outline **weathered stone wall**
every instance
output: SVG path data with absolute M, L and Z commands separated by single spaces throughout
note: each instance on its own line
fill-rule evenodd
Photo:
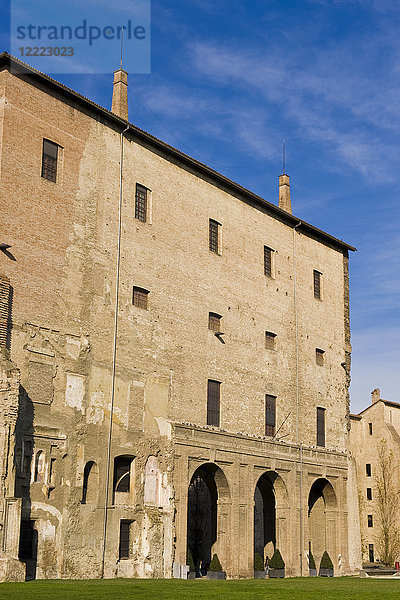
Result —
M 176 535 L 176 562 L 186 562 L 186 494 L 193 470 L 188 462 L 175 463 L 181 454 L 190 462 L 193 432 L 206 430 L 207 379 L 221 380 L 221 429 L 207 428 L 205 448 L 200 458 L 236 473 L 228 476 L 232 507 L 224 506 L 217 541 L 230 576 L 250 573 L 253 550 L 253 500 L 257 474 L 268 468 L 285 474 L 292 520 L 285 513 L 282 542 L 290 574 L 300 572 L 300 544 L 307 552 L 307 498 L 314 480 L 322 478 L 330 482 L 340 505 L 334 516 L 335 540 L 332 558 L 339 569 L 348 570 L 346 471 L 348 374 L 342 365 L 349 351 L 346 252 L 291 228 L 283 219 L 251 204 L 185 167 L 162 151 L 148 148 L 128 135 L 124 149 L 119 315 L 110 481 L 114 456 L 133 456 L 131 492 L 108 511 L 105 576 L 170 576 Z M 17 261 L 0 255 L 0 263 L 14 287 L 12 358 L 21 371 L 23 423 L 18 449 L 22 456 L 21 471 L 17 476 L 19 494 L 23 499 L 23 518 L 34 520 L 38 533 L 37 577 L 89 577 L 100 576 L 105 502 L 107 454 L 111 400 L 120 163 L 120 134 L 107 122 L 54 92 L 3 71 L 0 80 L 5 89 L 2 166 L 5 227 Z M 56 184 L 40 176 L 43 137 L 60 144 Z M 280 443 L 270 444 L 265 437 L 265 394 L 277 395 L 277 426 Z M 90 460 L 96 464 L 98 495 L 82 505 L 84 467 Z M 135 183 L 148 187 L 150 205 L 147 223 L 134 218 Z M 128 560 L 118 560 L 120 519 L 130 520 L 132 543 Z M 221 255 L 208 251 L 208 220 L 221 222 Z M 316 406 L 326 411 L 326 450 L 316 449 Z M 133 285 L 149 290 L 148 311 L 132 305 Z M 263 245 L 274 248 L 274 279 L 264 276 Z M 209 311 L 222 315 L 222 342 L 208 328 Z M 299 443 L 307 455 L 302 498 L 295 496 L 300 484 Z M 313 296 L 313 268 L 323 272 L 323 300 Z M 265 350 L 266 330 L 276 333 L 276 350 Z M 316 365 L 315 348 L 324 349 L 324 366 Z M 234 543 L 231 557 L 225 555 L 227 535 Z M 242 532 L 247 538 L 246 552 L 238 552 Z M 155 457 L 158 466 L 146 472 L 149 457 Z M 243 445 L 246 458 L 240 459 L 233 447 Z M 300 535 L 300 502 L 305 522 Z M 285 455 L 284 467 L 272 465 Z M 220 431 L 230 432 L 229 442 Z M 232 517 L 232 530 L 225 529 Z

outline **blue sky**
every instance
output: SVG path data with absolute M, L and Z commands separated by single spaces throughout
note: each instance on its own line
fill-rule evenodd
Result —
M 281 171 L 281 146 L 284 138 L 287 146 L 287 171 L 291 177 L 293 213 L 301 218 L 357 247 L 358 252 L 351 255 L 351 318 L 353 353 L 351 397 L 353 412 L 361 411 L 370 401 L 370 390 L 379 386 L 383 398 L 400 402 L 400 320 L 399 316 L 400 284 L 399 252 L 400 140 L 400 2 L 385 0 L 228 0 L 152 0 L 151 74 L 129 75 L 130 121 L 204 162 L 272 202 L 277 202 L 277 178 Z M 112 73 L 108 75 L 58 75 L 59 80 L 105 107 L 110 108 Z M 3 49 L 9 49 L 8 19 L 1 19 L 0 41 Z M 98 11 L 110 4 L 100 0 L 95 3 Z M 2 15 L 7 16 L 7 4 L 0 0 Z M 122 3 L 116 0 L 116 8 L 129 7 L 129 1 Z

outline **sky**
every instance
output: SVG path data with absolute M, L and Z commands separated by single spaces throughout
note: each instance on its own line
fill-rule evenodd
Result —
M 286 172 L 290 174 L 293 214 L 358 248 L 350 257 L 352 360 L 351 410 L 358 413 L 370 403 L 370 391 L 379 386 L 383 398 L 400 403 L 400 270 L 398 257 L 400 253 L 400 167 L 400 2 L 390 0 L 151 0 L 151 65 L 147 72 L 129 73 L 130 121 L 149 132 L 217 170 L 271 202 L 277 203 L 279 175 L 282 171 L 282 140 L 286 141 Z M 111 108 L 112 74 L 104 73 L 50 75 L 101 105 Z M 86 15 L 111 9 L 128 14 L 132 0 L 109 2 L 88 0 L 80 4 Z M 9 3 L 0 0 L 0 49 L 9 50 Z M 131 46 L 125 44 L 126 64 L 131 64 Z M 115 46 L 115 68 L 119 67 L 119 53 Z M 66 13 L 68 0 L 59 6 Z

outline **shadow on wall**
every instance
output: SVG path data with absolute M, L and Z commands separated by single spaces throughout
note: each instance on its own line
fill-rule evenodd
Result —
M 15 432 L 15 497 L 22 498 L 22 506 L 20 532 L 19 552 L 18 557 L 26 566 L 25 580 L 33 580 L 36 576 L 38 537 L 38 533 L 35 527 L 35 521 L 30 518 L 31 512 L 31 498 L 30 494 L 31 474 L 31 465 L 33 453 L 33 433 L 34 407 L 33 403 L 24 387 L 20 386 L 19 392 L 18 411 Z

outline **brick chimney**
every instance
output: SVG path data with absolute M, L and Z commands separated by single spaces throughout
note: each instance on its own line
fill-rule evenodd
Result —
M 127 91 L 128 83 L 127 79 L 128 73 L 120 67 L 119 69 L 114 72 L 113 93 L 112 102 L 112 106 L 111 111 L 123 119 L 127 121 L 129 120 L 128 115 L 128 98 Z
M 373 404 L 380 400 L 380 390 L 378 387 L 371 392 L 371 403 Z
M 289 177 L 286 173 L 279 176 L 279 207 L 292 215 L 291 201 L 290 194 L 290 188 Z

